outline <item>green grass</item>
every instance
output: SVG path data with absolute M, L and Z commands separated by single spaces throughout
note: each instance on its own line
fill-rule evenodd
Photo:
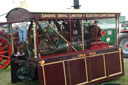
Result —
M 103 85 L 105 83 L 115 83 L 113 84 L 117 83 L 116 84 L 124 85 L 128 85 L 128 76 L 122 76 L 122 77 L 115 79 L 114 79 L 110 81 L 105 82 L 101 84 L 96 84 L 99 85 Z
M 110 81 L 113 83 L 118 83 L 122 85 L 128 85 L 128 76 L 124 76 L 122 77 L 121 77 L 117 79 Z
M 0 85 L 26 85 L 24 83 L 20 83 L 14 84 L 11 83 L 11 76 L 10 69 L 3 69 L 5 70 L 0 70 Z

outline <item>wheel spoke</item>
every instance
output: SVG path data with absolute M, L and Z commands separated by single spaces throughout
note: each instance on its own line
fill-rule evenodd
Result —
M 4 51 L 0 52 L 0 54 L 3 53 L 8 53 L 8 51 Z
M 0 51 L 8 47 L 7 45 L 1 48 L 0 47 Z
M 8 56 L 0 55 L 0 57 L 5 58 L 10 58 Z
M 2 44 L 2 42 L 0 42 L 0 47 Z

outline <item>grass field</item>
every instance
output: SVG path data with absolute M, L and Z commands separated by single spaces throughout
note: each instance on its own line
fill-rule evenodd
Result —
M 11 76 L 10 69 L 3 69 L 5 70 L 0 70 L 0 85 L 38 85 L 37 82 L 31 82 L 25 81 L 20 83 L 12 84 L 11 81 Z M 109 82 L 118 83 L 122 85 L 128 85 L 128 58 L 125 58 L 124 61 L 124 66 L 125 70 L 124 68 L 125 72 L 125 76 L 123 76 L 114 80 L 110 81 L 107 82 Z M 98 85 L 100 85 L 99 83 Z

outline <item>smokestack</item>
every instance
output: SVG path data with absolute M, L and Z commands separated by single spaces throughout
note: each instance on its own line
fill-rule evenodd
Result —
M 80 6 L 79 4 L 79 0 L 74 0 L 74 7 L 73 5 L 74 9 L 80 9 L 81 4 Z

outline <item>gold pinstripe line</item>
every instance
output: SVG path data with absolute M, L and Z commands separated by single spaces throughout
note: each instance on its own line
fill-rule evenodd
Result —
M 85 57 L 85 65 L 86 75 L 87 83 L 88 81 L 88 77 L 87 66 L 87 61 Z
M 67 85 L 66 74 L 65 65 L 63 61 L 63 69 L 64 73 L 65 85 Z
M 65 61 L 58 61 L 56 62 L 48 63 L 44 64 L 44 66 L 53 64 L 62 63 Z
M 91 80 L 91 82 L 93 82 L 99 80 L 106 78 L 106 76 L 101 77 L 96 79 Z
M 72 61 L 76 60 L 85 59 L 87 57 L 82 57 L 84 58 L 78 58 L 70 59 L 67 61 Z
M 108 76 L 110 77 L 115 76 L 115 75 L 122 74 L 122 72 L 117 72 L 119 73 L 115 73 Z
M 87 84 L 89 82 L 85 82 L 81 83 L 75 85 L 80 85 Z
M 99 77 L 101 78 L 94 79 L 89 82 L 85 82 L 77 84 L 75 85 L 82 85 L 93 82 L 99 80 L 106 78 L 107 77 Z
M 121 72 L 123 72 L 123 68 L 122 65 L 123 67 L 122 62 L 121 53 L 122 49 L 120 48 L 119 49 L 120 60 L 120 64 Z
M 44 66 L 42 66 L 43 75 L 44 81 L 44 85 L 46 85 L 45 73 Z
M 107 76 L 106 69 L 106 64 L 105 55 L 103 53 L 103 55 L 104 67 L 105 76 Z

